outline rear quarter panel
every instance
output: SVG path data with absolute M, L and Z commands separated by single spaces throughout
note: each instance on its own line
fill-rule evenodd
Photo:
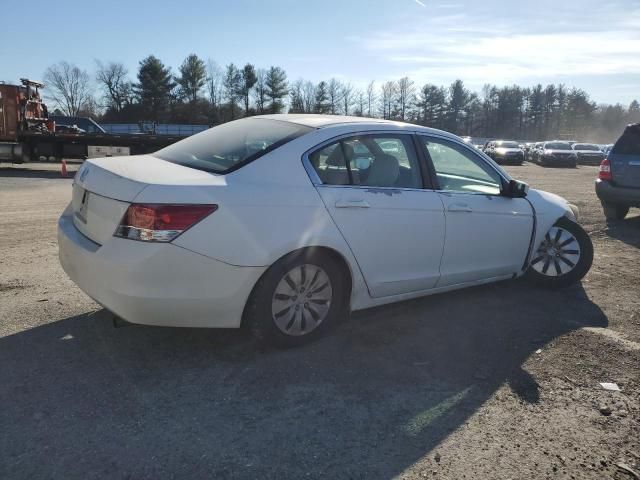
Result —
M 136 201 L 161 197 L 176 202 L 216 203 L 220 206 L 218 210 L 176 239 L 174 244 L 232 265 L 245 266 L 269 266 L 285 255 L 300 248 L 318 246 L 329 248 L 339 253 L 346 261 L 353 277 L 352 308 L 359 308 L 367 303 L 369 295 L 357 264 L 347 244 L 333 222 L 302 164 L 302 155 L 311 139 L 302 140 L 304 136 L 225 176 L 225 185 L 190 187 L 190 198 L 181 200 L 181 190 L 168 186 L 148 186 Z

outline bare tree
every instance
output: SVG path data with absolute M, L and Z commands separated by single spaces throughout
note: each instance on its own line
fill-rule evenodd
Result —
M 44 79 L 49 89 L 49 95 L 65 115 L 76 116 L 82 107 L 88 102 L 91 97 L 90 75 L 85 71 L 65 61 L 63 61 L 47 68 L 44 74 Z
M 375 81 L 371 81 L 368 85 L 366 90 L 367 100 L 367 116 L 372 117 L 373 115 L 372 111 L 372 107 L 374 106 L 377 99 L 376 91 L 375 86 Z
M 117 62 L 110 62 L 106 64 L 96 60 L 97 67 L 96 78 L 97 82 L 102 86 L 104 99 L 107 106 L 120 114 L 126 105 L 131 103 L 133 94 L 131 82 L 127 78 L 128 72 L 124 64 Z
M 342 85 L 341 91 L 341 95 L 344 109 L 343 110 L 344 115 L 349 115 L 349 111 L 354 101 L 354 90 L 353 86 L 349 83 Z
M 218 64 L 210 58 L 207 63 L 207 90 L 212 109 L 216 112 L 219 108 L 222 101 L 223 93 L 223 83 L 224 73 Z
M 316 90 L 316 86 L 310 81 L 306 81 L 302 87 L 302 99 L 304 107 L 304 112 L 310 113 L 314 111 L 315 104 Z
M 354 96 L 355 100 L 356 108 L 355 116 L 364 116 L 367 99 L 365 92 L 359 89 L 356 92 Z
M 254 89 L 254 93 L 256 102 L 256 106 L 259 114 L 264 114 L 266 106 L 267 98 L 267 84 L 266 80 L 267 78 L 265 69 L 260 69 L 256 71 L 256 83 Z
M 304 80 L 300 78 L 291 84 L 290 94 L 290 104 L 289 113 L 305 113 L 304 103 L 303 96 L 303 90 Z
M 396 96 L 399 112 L 400 120 L 405 121 L 407 112 L 411 107 L 415 99 L 415 87 L 414 82 L 407 77 L 403 77 L 396 84 Z
M 382 85 L 381 90 L 382 95 L 380 99 L 381 103 L 381 112 L 384 119 L 388 119 L 392 118 L 394 107 L 395 99 L 397 88 L 396 82 L 392 81 L 387 81 Z
M 329 105 L 329 113 L 335 115 L 339 113 L 340 104 L 342 99 L 342 86 L 340 82 L 333 77 L 328 84 L 327 90 Z

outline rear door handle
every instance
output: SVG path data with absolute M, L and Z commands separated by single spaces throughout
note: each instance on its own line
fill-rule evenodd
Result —
M 364 200 L 338 200 L 335 204 L 335 208 L 370 208 L 369 203 Z
M 467 204 L 457 203 L 453 204 L 448 205 L 448 211 L 453 212 L 472 212 L 472 208 Z

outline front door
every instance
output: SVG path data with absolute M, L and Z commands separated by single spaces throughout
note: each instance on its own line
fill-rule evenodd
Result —
M 493 165 L 466 146 L 437 137 L 419 136 L 431 160 L 438 181 L 446 222 L 446 235 L 441 267 L 441 277 L 437 287 L 460 284 L 517 273 L 522 269 L 529 249 L 533 228 L 533 209 L 525 198 L 508 198 L 500 195 L 503 180 Z

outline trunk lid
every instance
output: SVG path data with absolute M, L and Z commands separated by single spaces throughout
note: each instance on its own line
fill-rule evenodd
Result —
M 627 127 L 623 134 L 614 146 L 608 156 L 614 183 L 620 186 L 634 188 L 640 188 L 640 124 L 634 124 Z
M 148 155 L 92 159 L 85 161 L 75 176 L 72 191 L 72 205 L 74 216 L 74 224 L 81 233 L 98 244 L 104 244 L 114 233 L 128 207 L 143 190 L 150 185 L 186 186 L 191 185 L 215 185 L 220 183 L 220 177 L 210 173 L 179 165 Z M 163 203 L 160 198 L 156 203 Z

